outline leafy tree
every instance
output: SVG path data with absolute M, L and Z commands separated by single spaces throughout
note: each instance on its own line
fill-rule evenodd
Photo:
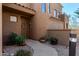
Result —
M 79 18 L 79 8 L 74 12 L 75 14 L 75 16 Z

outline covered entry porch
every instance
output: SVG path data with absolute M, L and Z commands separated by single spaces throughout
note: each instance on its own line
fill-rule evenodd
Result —
M 2 30 L 3 34 L 2 36 L 3 38 L 3 45 L 6 45 L 6 43 L 10 34 L 13 32 L 19 35 L 24 35 L 30 38 L 31 38 L 32 34 L 32 29 L 31 22 L 32 22 L 31 18 L 34 16 L 35 12 L 34 10 L 27 8 L 24 7 L 20 5 L 16 4 L 9 4 L 7 3 L 5 4 L 6 3 L 2 4 L 2 22 L 3 28 L 2 26 L 3 32 Z

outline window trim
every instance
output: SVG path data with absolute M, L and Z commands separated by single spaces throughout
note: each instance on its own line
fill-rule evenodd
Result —
M 46 3 L 42 3 L 41 5 L 41 9 L 42 13 L 45 13 L 46 11 Z
M 54 9 L 54 17 L 57 17 L 57 9 Z
M 59 17 L 60 13 L 60 12 L 61 11 L 57 12 L 57 17 Z
M 19 22 L 18 21 L 18 17 L 14 15 L 10 15 L 9 17 L 9 21 L 13 23 Z M 12 19 L 15 18 L 14 20 Z
M 49 4 L 48 2 L 48 12 L 50 15 L 51 11 L 50 2 Z

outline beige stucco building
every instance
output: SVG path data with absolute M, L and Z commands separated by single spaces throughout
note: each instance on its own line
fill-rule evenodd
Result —
M 63 29 L 63 30 L 67 28 L 67 19 L 64 15 L 63 17 L 62 9 L 62 5 L 59 3 L 45 3 L 47 4 L 43 3 L 38 3 L 32 4 L 26 3 L 28 4 L 22 3 L 3 3 L 2 6 L 2 17 L 3 21 L 2 19 L 3 25 L 2 23 L 3 27 L 3 43 L 5 44 L 7 40 L 9 35 L 10 35 L 11 32 L 14 32 L 20 35 L 21 34 L 26 35 L 30 38 L 37 40 L 40 40 L 38 39 L 44 36 L 47 35 L 47 31 L 50 30 L 59 30 Z
M 67 29 L 68 27 L 68 21 L 67 19 L 69 18 L 64 17 L 62 11 L 62 5 L 59 3 L 45 3 L 47 4 L 43 3 L 37 3 L 33 4 L 32 2 L 32 4 L 28 3 L 2 3 L 4 4 L 0 4 L 0 13 L 2 13 L 2 15 L 0 17 L 0 23 L 1 21 L 0 26 L 0 28 L 3 28 L 1 29 L 0 30 L 0 36 L 1 34 L 0 39 L 1 39 L 0 42 L 1 42 L 0 45 L 2 47 L 2 41 L 4 46 L 5 45 L 8 39 L 8 35 L 9 36 L 11 32 L 14 32 L 18 34 L 18 35 L 22 34 L 28 36 L 30 38 L 35 39 L 33 40 L 38 40 L 42 37 L 48 34 L 52 36 L 54 35 L 56 38 L 56 35 L 59 39 L 59 43 L 61 44 L 62 43 L 63 45 L 65 41 L 66 43 L 64 44 L 67 44 L 67 41 L 69 40 L 66 40 L 69 35 L 67 37 L 67 34 L 69 34 L 69 31 L 71 31 Z M 61 37 L 62 37 L 62 35 L 63 35 L 63 36 L 63 40 Z M 61 34 L 57 34 L 60 33 L 61 33 Z M 64 35 L 63 34 L 66 34 L 66 35 Z M 60 37 L 59 35 L 60 35 L 61 35 Z M 2 48 L 0 50 L 1 51 Z

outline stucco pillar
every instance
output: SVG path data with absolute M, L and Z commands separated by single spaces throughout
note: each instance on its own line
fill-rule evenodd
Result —
M 2 4 L 0 2 L 0 57 L 2 54 Z

